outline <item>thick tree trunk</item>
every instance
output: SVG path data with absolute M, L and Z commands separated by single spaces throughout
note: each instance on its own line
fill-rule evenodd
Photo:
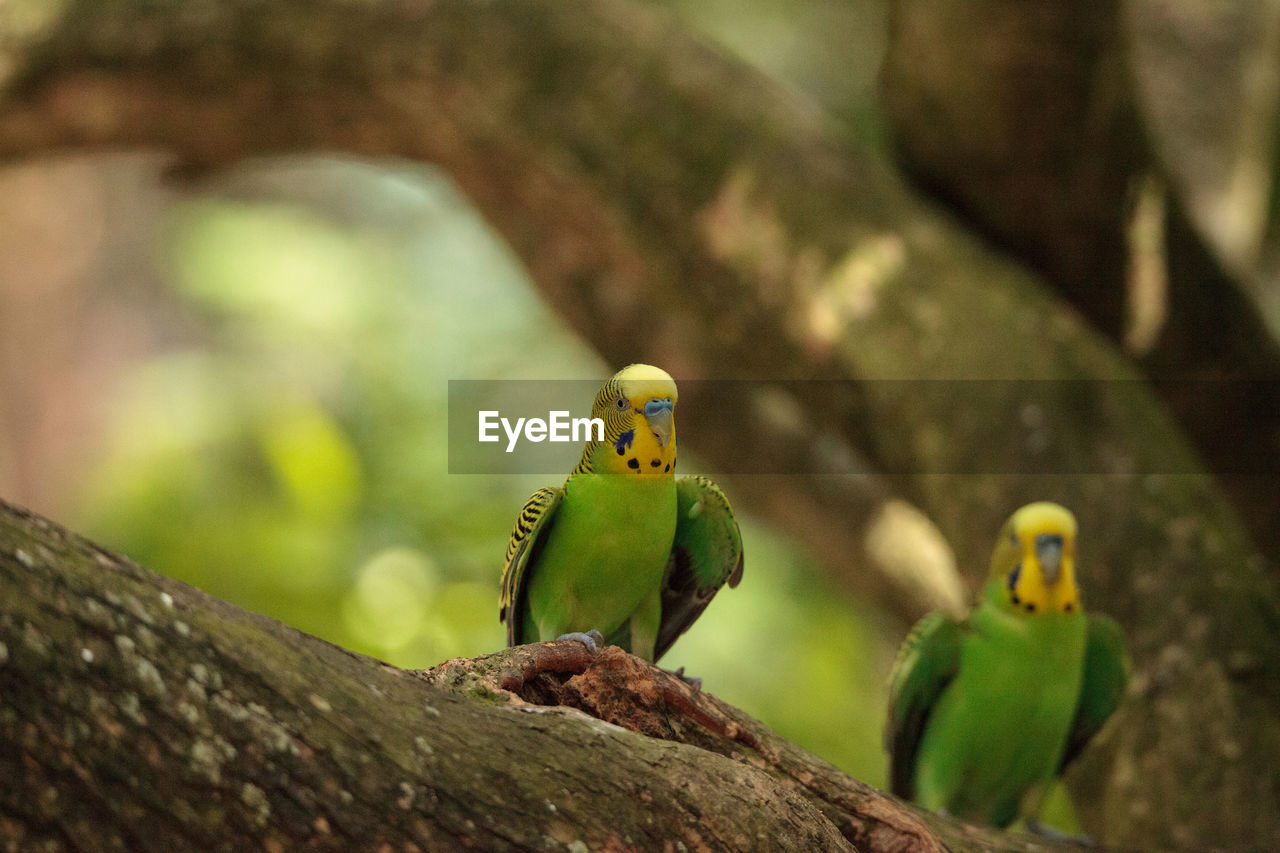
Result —
M 1233 513 L 1135 369 L 1040 284 L 915 198 L 885 165 L 833 137 L 823 120 L 760 78 L 689 39 L 674 20 L 650 7 L 608 0 L 411 3 L 128 2 L 51 4 L 42 15 L 0 17 L 0 157 L 34 156 L 70 146 L 158 145 L 187 165 L 223 165 L 250 154 L 317 149 L 424 159 L 444 165 L 512 245 L 556 307 L 611 361 L 656 361 L 680 378 L 722 375 L 725 364 L 754 384 L 717 384 L 682 406 L 681 434 L 704 458 L 729 470 L 750 471 L 755 460 L 793 453 L 795 476 L 734 478 L 729 491 L 814 546 L 839 578 L 906 620 L 946 595 L 922 591 L 915 568 L 874 546 L 903 494 L 939 525 L 974 575 L 984 566 L 993 533 L 1010 510 L 1029 498 L 1056 498 L 1078 512 L 1083 533 L 1082 573 L 1091 606 L 1117 616 L 1128 632 L 1137 665 L 1132 694 L 1102 748 L 1087 756 L 1076 790 L 1091 832 L 1128 846 L 1273 846 L 1279 843 L 1280 649 L 1273 641 L 1280 612 L 1273 584 Z M 799 383 L 763 387 L 773 377 L 842 379 L 839 387 Z M 192 767 L 217 763 L 223 743 L 209 741 Z M 258 801 L 267 779 L 227 795 Z M 744 440 L 726 440 L 724 412 L 731 412 Z M 302 704 L 290 721 L 324 719 Z M 969 382 L 991 376 L 1042 382 Z
M 1041 845 L 919 814 L 825 764 L 709 694 L 614 647 L 593 655 L 576 642 L 524 646 L 474 660 L 455 660 L 416 674 L 349 652 L 166 579 L 19 509 L 0 503 L 0 775 L 0 850 L 47 850 L 454 850 L 843 850 L 1046 849 Z

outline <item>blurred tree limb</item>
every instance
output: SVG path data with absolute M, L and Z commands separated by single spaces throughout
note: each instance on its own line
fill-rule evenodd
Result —
M 1090 605 L 1112 613 L 1127 627 L 1137 667 L 1133 693 L 1104 745 L 1087 756 L 1074 789 L 1088 828 L 1108 841 L 1135 846 L 1270 846 L 1280 841 L 1280 799 L 1273 758 L 1280 750 L 1280 606 L 1265 565 L 1175 423 L 1124 356 L 1034 278 L 915 196 L 887 165 L 846 141 L 817 113 L 757 75 L 699 43 L 660 10 L 618 0 L 435 4 L 194 2 L 11 4 L 0 16 L 0 157 L 31 157 L 71 147 L 149 146 L 167 149 L 185 166 L 223 166 L 250 155 L 322 149 L 441 163 L 497 227 L 562 314 L 611 361 L 654 360 L 678 376 L 758 379 L 761 391 L 713 391 L 682 404 L 681 435 L 711 463 L 741 471 L 766 452 L 794 459 L 794 476 L 736 476 L 730 492 L 812 545 L 836 576 L 904 619 L 955 596 L 925 590 L 879 547 L 881 525 L 903 496 L 942 529 L 972 577 L 982 573 L 993 533 L 1013 506 L 1031 498 L 1057 498 L 1077 511 L 1085 535 L 1083 571 Z M 1028 404 L 1016 383 L 913 381 L 979 378 L 1043 379 L 1044 400 Z M 797 385 L 766 387 L 768 378 L 851 380 L 835 395 Z
M 794 849 L 888 851 L 1054 848 L 1038 840 L 1007 836 L 916 813 L 786 742 L 741 712 L 615 647 L 593 655 L 577 642 L 526 646 L 413 674 L 347 651 L 154 574 L 27 512 L 0 502 L 0 766 L 8 783 L 0 789 L 0 845 L 7 849 L 409 849 L 413 850 L 656 849 L 678 843 L 699 850 Z
M 1219 478 L 1254 535 L 1271 554 L 1280 550 L 1280 498 L 1269 479 L 1280 460 L 1280 318 L 1268 323 L 1259 305 L 1278 283 L 1260 268 L 1269 207 L 1280 173 L 1280 1 L 1262 0 L 1225 4 L 1207 0 L 1094 0 L 1070 5 L 1047 0 L 893 0 L 882 88 L 887 119 L 902 162 L 912 178 L 964 212 L 968 224 L 1033 264 L 1102 332 L 1131 352 L 1211 469 L 1246 475 Z M 1262 382 L 1188 383 L 1196 379 L 1266 379 Z

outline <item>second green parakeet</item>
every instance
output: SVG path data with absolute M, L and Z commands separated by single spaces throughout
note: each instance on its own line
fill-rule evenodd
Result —
M 1074 515 L 1059 505 L 1042 502 L 1020 508 L 1003 526 L 993 553 L 989 578 L 968 617 L 959 623 L 936 611 L 919 620 L 902 647 L 891 680 L 886 742 L 890 755 L 892 792 L 926 806 L 975 822 L 1007 827 L 1025 808 L 1030 818 L 1037 817 L 1042 796 L 1067 762 L 1074 758 L 1118 706 L 1127 682 L 1129 663 L 1119 625 L 1105 616 L 1083 613 L 1075 566 L 1077 525 Z M 1039 792 L 1035 802 L 1023 804 L 1028 792 Z

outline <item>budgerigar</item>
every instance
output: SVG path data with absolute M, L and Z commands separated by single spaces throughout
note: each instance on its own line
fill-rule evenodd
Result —
M 1120 627 L 1108 617 L 1083 613 L 1076 573 L 1076 519 L 1066 508 L 1043 501 L 1018 509 L 1003 527 L 994 550 L 989 578 L 967 618 L 959 623 L 938 612 L 929 613 L 916 624 L 901 649 L 892 675 L 886 741 L 891 763 L 891 787 L 894 793 L 967 820 L 1005 827 L 1021 813 L 1034 822 L 1049 785 L 1118 707 L 1128 678 L 1129 663 Z
M 500 618 L 506 622 L 508 645 L 573 636 L 595 647 L 590 631 L 646 660 L 657 661 L 701 613 L 722 585 L 736 586 L 744 569 L 740 533 L 729 503 L 715 483 L 701 477 L 674 478 L 677 457 L 674 415 L 677 385 L 663 369 L 635 363 L 616 373 L 597 393 L 591 412 L 605 423 L 603 440 L 591 440 L 562 488 L 541 488 L 525 503 L 509 541 L 501 587 Z

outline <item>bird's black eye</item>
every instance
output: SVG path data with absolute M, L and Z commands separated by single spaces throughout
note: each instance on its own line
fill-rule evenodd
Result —
M 615 400 L 615 405 L 618 410 L 621 411 L 627 408 L 628 404 L 626 399 L 624 397 L 620 397 Z

